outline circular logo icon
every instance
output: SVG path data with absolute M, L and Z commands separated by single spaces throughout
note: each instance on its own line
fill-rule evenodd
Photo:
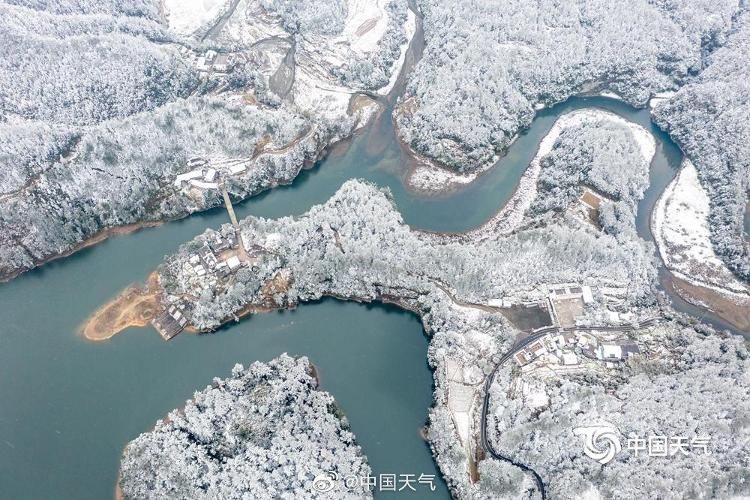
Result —
M 621 450 L 621 444 L 615 427 L 607 423 L 575 428 L 573 431 L 574 435 L 583 437 L 584 441 L 584 445 L 583 450 L 585 454 L 603 465 L 611 461 Z
M 314 490 L 321 493 L 325 493 L 329 492 L 333 490 L 335 486 L 335 482 L 338 478 L 338 476 L 335 472 L 330 471 L 323 473 L 319 474 L 313 479 L 312 486 Z

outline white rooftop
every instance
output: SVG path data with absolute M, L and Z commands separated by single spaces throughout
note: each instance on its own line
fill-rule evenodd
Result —
M 614 344 L 601 344 L 599 348 L 599 357 L 605 360 L 612 359 L 617 360 L 622 359 L 622 349 L 620 345 Z
M 573 365 L 578 364 L 578 359 L 576 355 L 574 353 L 570 352 L 566 352 L 562 354 L 562 361 L 564 365 Z

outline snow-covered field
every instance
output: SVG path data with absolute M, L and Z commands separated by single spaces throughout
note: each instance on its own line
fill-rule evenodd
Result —
M 163 0 L 163 7 L 164 11 L 170 31 L 180 35 L 189 36 L 210 21 L 218 17 L 230 3 L 229 0 Z
M 631 130 L 644 158 L 649 164 L 655 153 L 656 145 L 653 136 L 644 128 L 617 115 L 600 109 L 585 109 L 568 113 L 558 118 L 551 130 L 541 141 L 537 152 L 526 171 L 521 178 L 514 194 L 502 209 L 486 224 L 474 232 L 489 232 L 504 234 L 509 233 L 519 225 L 537 194 L 537 184 L 541 170 L 541 159 L 551 151 L 558 137 L 564 129 L 592 121 L 609 120 L 626 126 Z
M 680 172 L 666 190 L 658 202 L 654 212 L 653 221 L 654 235 L 661 255 L 667 267 L 677 276 L 695 285 L 744 297 L 750 297 L 750 288 L 737 279 L 715 253 L 711 243 L 708 219 L 709 213 L 709 198 L 698 177 L 697 170 L 689 160 L 685 160 Z
M 390 0 L 349 0 L 348 5 L 348 14 L 343 32 L 333 43 L 346 42 L 352 50 L 361 55 L 370 53 L 377 50 L 379 42 L 385 34 L 388 23 L 388 16 L 385 10 Z
M 649 101 L 649 106 L 651 110 L 655 109 L 659 105 L 667 101 L 673 96 L 674 96 L 675 92 L 671 91 L 663 92 L 655 94 Z

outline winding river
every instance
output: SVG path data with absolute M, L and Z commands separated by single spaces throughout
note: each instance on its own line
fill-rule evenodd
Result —
M 112 239 L 28 273 L 0 287 L 0 491 L 2 498 L 107 498 L 113 494 L 120 454 L 124 445 L 217 376 L 228 376 L 233 364 L 267 360 L 284 352 L 307 355 L 319 367 L 323 388 L 334 393 L 376 473 L 438 474 L 427 445 L 418 435 L 432 401 L 432 375 L 426 362 L 427 340 L 416 317 L 390 306 L 347 303 L 329 300 L 301 306 L 298 310 L 251 317 L 209 336 L 182 335 L 167 344 L 150 328 L 134 329 L 98 345 L 84 341 L 75 331 L 90 313 L 132 281 L 144 280 L 168 252 L 203 230 L 227 222 L 225 211 L 217 209 L 169 224 Z M 277 188 L 238 205 L 238 216 L 275 217 L 300 214 L 329 198 L 346 179 L 363 178 L 390 188 L 406 222 L 415 227 L 437 231 L 462 232 L 484 223 L 507 202 L 541 140 L 562 113 L 593 106 L 607 109 L 645 127 L 655 135 L 658 145 L 651 171 L 652 184 L 638 209 L 639 235 L 652 241 L 648 220 L 656 199 L 675 174 L 682 156 L 678 148 L 651 123 L 647 110 L 636 110 L 619 101 L 598 97 L 577 97 L 540 112 L 529 129 L 520 135 L 495 167 L 482 176 L 480 181 L 448 194 L 430 197 L 413 194 L 404 187 L 404 167 L 409 158 L 396 139 L 391 120 L 393 98 L 383 100 L 385 110 L 379 119 L 354 138 L 334 148 L 313 169 L 303 172 L 293 185 Z M 726 324 L 672 295 L 676 307 L 724 328 Z M 433 498 L 449 498 L 445 484 L 439 483 Z M 419 37 L 409 56 L 413 60 L 421 48 Z

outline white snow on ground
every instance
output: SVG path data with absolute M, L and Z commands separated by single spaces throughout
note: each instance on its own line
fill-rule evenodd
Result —
M 346 115 L 350 99 L 354 92 L 347 88 L 334 85 L 314 76 L 304 65 L 298 65 L 293 90 L 294 104 L 304 112 L 334 120 Z
M 480 237 L 488 232 L 506 234 L 515 229 L 520 223 L 537 194 L 537 184 L 541 169 L 541 159 L 551 151 L 562 130 L 569 127 L 592 121 L 609 120 L 625 125 L 630 129 L 645 159 L 650 163 L 655 153 L 656 144 L 652 135 L 642 127 L 627 120 L 613 113 L 598 109 L 584 109 L 571 112 L 559 117 L 550 131 L 541 141 L 536 154 L 526 171 L 521 178 L 514 194 L 502 209 L 486 224 L 470 233 L 474 237 Z
M 400 56 L 391 69 L 391 74 L 389 82 L 386 86 L 376 91 L 380 95 L 386 95 L 390 93 L 394 86 L 400 74 L 404 64 L 408 48 L 416 32 L 416 17 L 410 8 L 407 13 L 407 20 L 404 27 L 407 40 L 400 48 Z
M 333 120 L 346 116 L 351 96 L 359 92 L 354 89 L 342 86 L 330 73 L 331 68 L 341 67 L 355 55 L 359 57 L 379 50 L 379 43 L 387 30 L 389 17 L 386 9 L 391 0 L 349 0 L 348 10 L 349 14 L 341 34 L 335 37 L 310 34 L 298 41 L 296 58 L 297 63 L 293 91 L 295 105 L 305 112 Z M 406 25 L 407 35 L 412 35 L 416 28 L 416 18 L 410 10 Z M 391 81 L 395 83 L 403 62 L 403 58 L 393 65 Z M 360 125 L 371 114 L 373 110 L 369 110 L 360 118 Z M 404 58 L 407 46 L 403 50 Z
M 409 175 L 408 184 L 419 191 L 432 192 L 444 191 L 451 187 L 471 183 L 476 179 L 477 174 L 459 174 L 443 168 L 427 163 L 420 163 Z
M 163 0 L 163 6 L 169 29 L 174 33 L 187 36 L 192 34 L 202 26 L 220 15 L 229 4 L 229 0 Z
M 651 110 L 655 109 L 659 105 L 667 101 L 673 96 L 674 96 L 675 92 L 671 91 L 663 92 L 654 94 L 654 95 L 649 101 L 649 106 Z
M 709 198 L 698 177 L 697 170 L 689 160 L 685 160 L 681 170 L 660 198 L 655 209 L 652 224 L 656 242 L 665 265 L 677 276 L 695 285 L 735 295 L 747 297 L 750 293 L 750 288 L 737 279 L 714 252 L 711 242 L 708 219 L 709 213 Z
M 544 383 L 536 380 L 524 380 L 522 383 L 522 391 L 524 398 L 524 402 L 526 406 L 532 409 L 538 409 L 547 407 L 549 404 L 549 398 L 545 389 Z
M 461 174 L 435 164 L 423 158 L 417 158 L 418 164 L 408 173 L 407 180 L 407 184 L 411 189 L 427 193 L 440 193 L 449 191 L 457 187 L 473 182 L 497 163 L 499 156 L 495 155 L 490 161 L 471 173 Z M 511 142 L 515 142 L 515 136 Z
M 360 57 L 378 50 L 380 41 L 386 32 L 388 25 L 389 17 L 386 9 L 391 0 L 349 0 L 348 10 L 349 14 L 341 34 L 333 38 L 312 35 L 306 38 L 298 47 L 300 53 L 297 58 L 298 66 L 294 87 L 295 104 L 305 111 L 314 111 L 322 116 L 335 119 L 346 113 L 351 95 L 357 92 L 353 89 L 341 86 L 330 76 L 329 69 L 342 66 L 350 59 L 353 53 Z M 416 18 L 410 10 L 406 25 L 407 33 L 410 39 L 416 29 Z M 391 81 L 395 83 L 403 63 L 402 57 L 392 69 Z M 403 49 L 401 56 L 405 56 L 407 45 Z M 385 94 L 390 90 L 387 85 Z
M 240 0 L 233 15 L 228 19 L 221 32 L 219 39 L 228 43 L 253 44 L 272 37 L 286 38 L 290 35 L 284 30 L 278 17 L 267 13 L 258 0 Z
M 386 8 L 391 0 L 348 0 L 348 15 L 343 32 L 332 42 L 337 43 L 345 42 L 355 52 L 360 55 L 368 54 L 377 50 L 379 42 L 386 32 L 388 24 L 388 15 Z
M 291 98 L 302 113 L 311 114 L 326 120 L 339 121 L 347 117 L 351 96 L 360 93 L 354 89 L 340 85 L 330 70 L 342 66 L 356 57 L 361 57 L 379 50 L 379 43 L 387 31 L 390 19 L 388 7 L 392 0 L 348 0 L 348 15 L 341 33 L 334 36 L 307 33 L 296 40 L 294 79 Z M 261 73 L 268 77 L 274 74 L 283 62 L 288 46 L 279 40 L 290 36 L 283 28 L 279 16 L 265 11 L 258 0 L 240 0 L 232 15 L 227 21 L 218 37 L 224 43 L 255 44 L 261 64 Z M 231 0 L 165 0 L 164 8 L 171 31 L 188 35 L 200 28 L 204 28 L 226 11 Z M 378 111 L 374 103 L 359 111 L 356 117 L 359 127 Z M 386 89 L 386 93 L 395 82 L 404 60 L 407 44 L 402 49 L 402 56 L 393 66 L 393 75 Z M 410 38 L 416 30 L 416 16 L 409 10 L 405 29 Z
M 612 91 L 608 90 L 607 90 L 600 93 L 601 96 L 613 99 L 620 100 L 620 101 L 625 100 L 620 95 Z
M 469 441 L 470 427 L 470 421 L 469 414 L 465 412 L 452 412 L 453 417 L 455 426 L 461 442 L 464 446 L 468 446 Z

